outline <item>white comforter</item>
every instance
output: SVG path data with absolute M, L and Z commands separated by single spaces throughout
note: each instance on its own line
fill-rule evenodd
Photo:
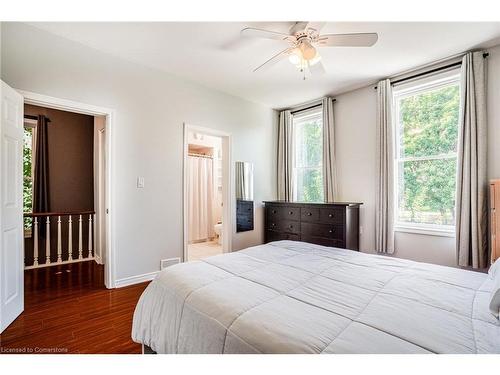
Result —
M 204 260 L 176 265 L 162 271 L 143 293 L 134 313 L 132 336 L 134 341 L 148 345 L 158 353 L 500 353 L 500 322 L 489 312 L 488 305 L 492 283 L 486 274 L 333 248 L 324 247 L 300 242 L 280 241 L 210 258 Z

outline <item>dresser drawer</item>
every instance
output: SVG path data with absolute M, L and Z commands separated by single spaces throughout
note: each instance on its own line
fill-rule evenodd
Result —
M 301 224 L 301 235 L 304 236 L 322 237 L 332 239 L 337 239 L 344 240 L 344 229 L 342 225 L 325 224 L 305 223 L 305 222 Z
M 344 222 L 345 210 L 343 209 L 333 207 L 331 208 L 320 208 L 319 211 L 319 221 L 320 223 L 329 224 L 343 224 Z
M 237 200 L 237 203 L 236 208 L 237 214 L 251 213 L 253 210 L 253 201 L 249 201 Z
M 321 237 L 307 236 L 301 236 L 301 241 L 305 242 L 324 246 L 341 248 L 345 248 L 345 243 L 343 240 L 335 239 L 330 239 Z
M 300 208 L 298 207 L 283 207 L 282 210 L 282 219 L 287 220 L 294 220 L 299 221 L 300 219 Z
M 314 222 L 318 222 L 320 211 L 319 213 L 319 208 L 310 208 L 304 207 L 306 208 L 301 208 L 301 221 Z
M 267 230 L 272 230 L 290 233 L 294 233 L 299 234 L 300 232 L 300 222 L 298 221 L 286 220 L 278 220 L 272 221 L 268 220 L 267 225 Z
M 270 242 L 284 240 L 300 241 L 300 236 L 297 234 L 293 234 L 289 233 L 279 232 L 271 230 L 267 230 L 266 233 L 266 242 Z
M 244 231 L 253 230 L 253 221 L 251 217 L 247 217 L 243 218 L 242 217 L 238 217 L 237 220 L 237 231 L 240 232 Z
M 295 220 L 300 221 L 300 208 L 291 206 L 270 206 L 267 210 L 267 217 L 269 221 L 288 220 Z
M 277 222 L 282 219 L 283 215 L 283 207 L 279 206 L 268 206 L 270 207 L 266 207 L 267 220 L 270 222 L 276 221 Z
M 280 224 L 280 231 L 288 233 L 299 234 L 300 234 L 301 224 L 301 223 L 297 221 L 287 220 L 283 220 Z

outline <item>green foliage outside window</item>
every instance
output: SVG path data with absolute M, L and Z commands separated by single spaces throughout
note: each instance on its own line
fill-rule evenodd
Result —
M 459 84 L 446 87 L 400 99 L 399 106 L 399 147 L 400 151 L 398 168 L 399 172 L 399 221 L 443 225 L 453 225 L 455 220 L 455 196 L 459 105 Z
M 31 213 L 33 205 L 33 196 L 32 192 L 33 187 L 32 170 L 32 162 L 33 158 L 32 151 L 33 128 L 25 127 L 24 130 L 23 160 L 23 212 Z M 31 218 L 24 218 L 24 224 L 25 230 L 31 228 Z
M 296 150 L 296 168 L 297 190 L 297 201 L 306 202 L 323 202 L 323 196 L 322 154 L 323 149 L 322 130 L 322 123 L 321 114 L 295 122 Z

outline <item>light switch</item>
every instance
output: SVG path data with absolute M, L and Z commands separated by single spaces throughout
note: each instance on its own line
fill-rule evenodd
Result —
M 145 184 L 145 180 L 144 177 L 137 177 L 137 188 L 144 188 Z

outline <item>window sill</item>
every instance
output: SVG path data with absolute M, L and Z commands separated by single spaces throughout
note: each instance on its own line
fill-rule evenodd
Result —
M 448 237 L 455 237 L 455 231 L 453 230 L 433 228 L 421 227 L 401 225 L 395 225 L 394 230 L 395 232 L 399 232 L 417 234 L 433 236 Z

